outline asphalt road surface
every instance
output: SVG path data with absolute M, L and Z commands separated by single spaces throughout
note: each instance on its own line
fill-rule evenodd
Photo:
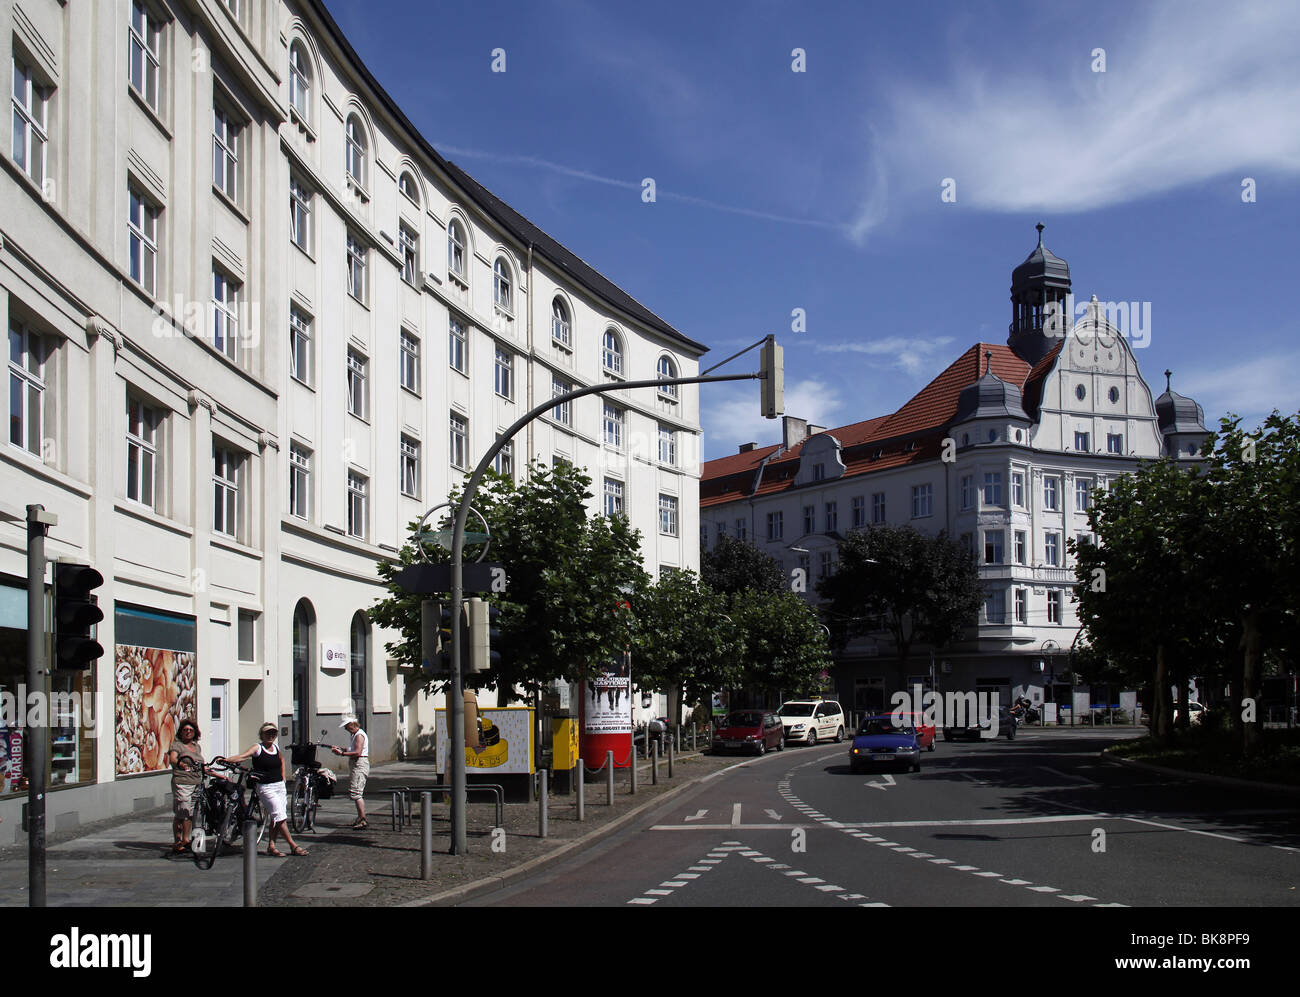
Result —
M 1111 765 L 1097 757 L 1101 748 L 1128 734 L 1022 728 L 1014 741 L 938 742 L 934 752 L 922 752 L 922 772 L 850 774 L 847 743 L 787 749 L 725 769 L 578 856 L 504 889 L 465 901 L 472 906 L 778 906 L 1187 907 L 1300 905 L 1300 799 L 1173 779 Z

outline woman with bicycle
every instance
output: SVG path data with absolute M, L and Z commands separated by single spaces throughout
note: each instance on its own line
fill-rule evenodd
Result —
M 256 786 L 257 792 L 272 827 L 268 842 L 267 855 L 282 858 L 284 854 L 275 847 L 275 836 L 281 834 L 294 856 L 305 856 L 309 853 L 291 838 L 287 822 L 287 802 L 285 756 L 276 743 L 279 728 L 273 723 L 267 722 L 259 729 L 259 743 L 240 754 L 226 759 L 233 764 L 251 758 L 253 771 L 258 780 Z
M 195 794 L 201 785 L 204 763 L 198 741 L 200 734 L 196 722 L 188 718 L 182 721 L 175 738 L 168 750 L 168 760 L 172 768 L 174 854 L 181 854 L 188 849 L 192 827 Z

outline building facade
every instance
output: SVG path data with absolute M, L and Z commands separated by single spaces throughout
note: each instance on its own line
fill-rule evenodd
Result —
M 777 559 L 796 584 L 803 578 L 809 599 L 817 603 L 816 583 L 836 569 L 837 542 L 850 531 L 883 524 L 912 526 L 931 535 L 944 532 L 974 553 L 984 593 L 984 606 L 965 640 L 943 649 L 913 646 L 905 680 L 928 689 L 998 692 L 1003 703 L 1021 694 L 1076 718 L 1093 705 L 1119 705 L 1120 692 L 1078 685 L 1070 670 L 1070 654 L 1079 632 L 1070 541 L 1093 542 L 1086 516 L 1094 495 L 1144 460 L 1167 454 L 1193 462 L 1207 435 L 1200 406 L 1168 388 L 1156 399 L 1139 372 L 1137 353 L 1095 297 L 1075 312 L 1068 266 L 1043 246 L 1040 225 L 1038 246 L 1012 275 L 1012 320 L 1006 345 L 975 343 L 896 412 L 830 430 L 786 416 L 781 443 L 764 447 L 744 443 L 737 454 L 705 463 L 701 487 L 701 541 L 710 546 L 723 534 L 750 540 Z M 836 658 L 836 692 L 846 706 L 862 711 L 885 708 L 901 683 L 896 651 L 886 630 L 853 640 Z
M 410 663 L 391 661 L 365 610 L 383 595 L 374 566 L 405 544 L 410 524 L 447 497 L 501 432 L 530 408 L 569 388 L 656 376 L 694 376 L 704 347 L 674 329 L 432 149 L 366 67 L 317 0 L 0 0 L 13 67 L 12 112 L 0 126 L 0 315 L 9 339 L 10 434 L 0 454 L 4 512 L 20 519 L 27 503 L 40 503 L 60 517 L 46 544 L 49 557 L 92 564 L 104 575 L 98 639 L 107 652 L 91 671 L 52 675 L 63 706 L 52 733 L 50 819 L 55 828 L 164 799 L 163 757 L 179 717 L 197 716 L 207 757 L 243 749 L 268 717 L 293 738 L 312 737 L 352 713 L 363 720 L 378 759 L 430 751 L 435 705 Z M 643 533 L 646 568 L 697 567 L 699 411 L 695 387 L 584 397 L 531 424 L 497 460 L 497 469 L 520 477 L 530 459 L 579 464 L 593 477 L 592 514 L 622 512 Z M 25 540 L 22 525 L 0 522 L 0 692 L 18 693 L 25 661 Z M 23 788 L 19 724 L 7 716 L 0 815 L 17 836 Z

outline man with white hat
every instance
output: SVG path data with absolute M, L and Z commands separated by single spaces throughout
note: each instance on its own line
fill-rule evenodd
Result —
M 331 749 L 335 754 L 349 758 L 350 777 L 349 786 L 349 795 L 357 807 L 357 820 L 351 826 L 355 829 L 364 829 L 369 826 L 366 817 L 363 795 L 369 771 L 368 738 L 355 718 L 349 717 L 339 727 L 347 730 L 352 736 L 350 747 L 346 750 L 336 746 Z

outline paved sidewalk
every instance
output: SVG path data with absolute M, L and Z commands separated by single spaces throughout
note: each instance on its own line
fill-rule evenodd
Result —
M 650 786 L 649 763 L 640 762 L 638 795 L 629 794 L 626 769 L 617 772 L 615 806 L 607 806 L 605 780 L 586 784 L 586 821 L 577 823 L 574 796 L 551 796 L 548 839 L 538 838 L 538 804 L 506 804 L 504 851 L 492 851 L 495 807 L 474 797 L 468 807 L 469 847 L 466 855 L 450 856 L 448 806 L 434 803 L 433 879 L 421 881 L 418 806 L 415 825 L 395 832 L 391 828 L 389 787 L 436 782 L 430 762 L 396 762 L 375 766 L 367 786 L 368 830 L 356 832 L 349 827 L 356 815 L 342 779 L 334 798 L 323 802 L 317 817 L 318 831 L 295 836 L 310 854 L 305 858 L 265 856 L 265 842 L 258 857 L 259 906 L 387 906 L 421 902 L 446 891 L 505 875 L 531 861 L 542 859 L 639 807 L 725 767 L 746 761 L 743 757 L 688 754 L 677 758 L 675 779 L 668 780 L 666 762 L 660 762 L 660 785 Z M 167 807 L 120 817 L 49 836 L 47 848 L 47 901 L 51 907 L 186 906 L 236 907 L 242 905 L 242 854 L 239 847 L 222 853 L 210 871 L 198 870 L 191 857 L 171 855 L 171 809 Z M 25 845 L 0 848 L 0 907 L 27 905 L 27 853 Z

